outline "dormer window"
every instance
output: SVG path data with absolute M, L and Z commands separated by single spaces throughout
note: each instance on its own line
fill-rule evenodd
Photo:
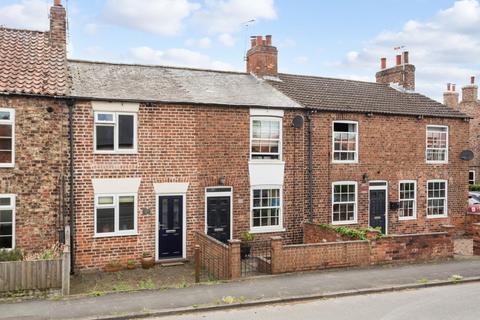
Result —
M 251 117 L 251 160 L 281 160 L 282 134 L 282 119 L 274 117 Z

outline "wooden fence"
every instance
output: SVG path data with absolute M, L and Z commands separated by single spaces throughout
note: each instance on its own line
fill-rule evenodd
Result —
M 61 289 L 62 295 L 68 295 L 70 284 L 70 250 L 69 241 L 70 233 L 68 227 L 65 229 L 67 242 L 64 246 L 64 250 L 60 258 L 50 260 L 22 261 L 0 262 L 0 294 L 11 291 L 47 290 L 52 289 Z

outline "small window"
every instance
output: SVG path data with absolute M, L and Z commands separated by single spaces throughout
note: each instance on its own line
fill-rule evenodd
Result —
M 136 114 L 131 113 L 95 112 L 95 151 L 108 153 L 117 152 L 135 152 L 137 147 L 136 144 L 136 135 L 137 127 Z
M 469 184 L 471 185 L 475 184 L 476 179 L 475 178 L 475 172 L 476 174 L 475 170 L 469 170 Z
M 281 118 L 262 117 L 254 117 L 251 121 L 251 159 L 258 159 L 281 160 L 281 152 L 282 120 Z
M 15 140 L 15 123 L 14 119 L 15 111 L 12 109 L 0 109 L 0 167 L 14 167 L 14 158 L 15 150 L 14 152 Z
M 333 162 L 354 163 L 358 161 L 358 124 L 355 122 L 347 122 L 333 121 Z
M 15 195 L 0 195 L 0 249 L 13 249 L 15 246 Z
M 444 126 L 427 126 L 426 149 L 426 159 L 427 163 L 448 163 L 448 127 Z
M 277 229 L 281 229 L 283 224 L 282 221 L 281 188 L 254 188 L 252 191 L 252 230 L 265 230 L 265 231 Z
M 416 218 L 416 181 L 401 181 L 399 184 L 399 214 L 400 220 L 412 219 Z
M 137 226 L 136 219 L 137 221 L 136 204 L 136 195 L 97 195 L 95 204 L 96 220 L 95 232 L 97 236 L 131 235 L 136 233 Z
M 332 184 L 332 224 L 347 224 L 356 223 L 357 219 L 357 186 L 356 182 L 336 182 Z
M 427 182 L 427 217 L 446 217 L 447 215 L 447 181 L 445 180 L 433 180 Z

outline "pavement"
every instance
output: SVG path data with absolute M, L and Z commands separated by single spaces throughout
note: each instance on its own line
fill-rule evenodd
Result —
M 221 320 L 225 319 L 246 320 L 288 320 L 295 319 L 310 320 L 327 319 L 344 320 L 370 320 L 374 319 L 403 320 L 409 319 L 422 320 L 451 320 L 455 319 L 468 320 L 478 320 L 480 313 L 480 286 L 476 283 L 471 283 L 445 287 L 435 287 L 413 290 L 344 297 L 336 299 L 313 300 L 299 303 L 291 303 L 235 309 L 200 312 L 194 314 L 178 315 L 149 319 L 168 320 Z
M 129 319 L 133 317 L 142 317 L 157 315 L 175 314 L 179 312 L 189 312 L 214 308 L 227 308 L 259 304 L 266 304 L 320 298 L 388 291 L 442 284 L 452 283 L 452 276 L 457 275 L 473 281 L 480 280 L 480 259 L 475 257 L 432 263 L 374 267 L 341 269 L 260 277 L 239 281 L 206 285 L 198 285 L 186 288 L 162 290 L 149 290 L 134 292 L 110 294 L 96 297 L 73 297 L 61 300 L 34 300 L 19 302 L 0 303 L 0 319 Z

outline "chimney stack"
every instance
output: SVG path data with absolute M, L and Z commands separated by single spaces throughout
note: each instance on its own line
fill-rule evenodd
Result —
M 272 46 L 272 35 L 267 35 L 264 40 L 262 36 L 251 36 L 251 48 L 248 50 L 246 58 L 246 67 L 248 73 L 252 73 L 259 77 L 263 77 L 268 76 L 273 77 L 277 77 L 278 73 L 278 51 L 276 47 Z
M 65 9 L 62 5 L 60 0 L 54 0 L 54 4 L 50 10 L 50 40 L 52 45 L 55 46 L 62 47 L 66 49 L 66 13 Z
M 448 83 L 447 86 L 447 91 L 444 92 L 443 97 L 444 101 L 443 104 L 451 108 L 456 109 L 458 108 L 459 98 L 459 93 L 455 91 L 455 84 Z
M 396 84 L 402 87 L 407 90 L 411 91 L 415 91 L 415 66 L 409 63 L 409 54 L 407 50 L 401 54 L 396 56 L 396 65 L 390 68 L 386 68 L 386 58 L 381 58 L 381 70 L 376 73 L 376 82 L 384 84 Z
M 465 102 L 477 102 L 478 98 L 478 87 L 475 83 L 475 76 L 471 76 L 470 79 L 470 84 L 462 88 L 462 103 Z

